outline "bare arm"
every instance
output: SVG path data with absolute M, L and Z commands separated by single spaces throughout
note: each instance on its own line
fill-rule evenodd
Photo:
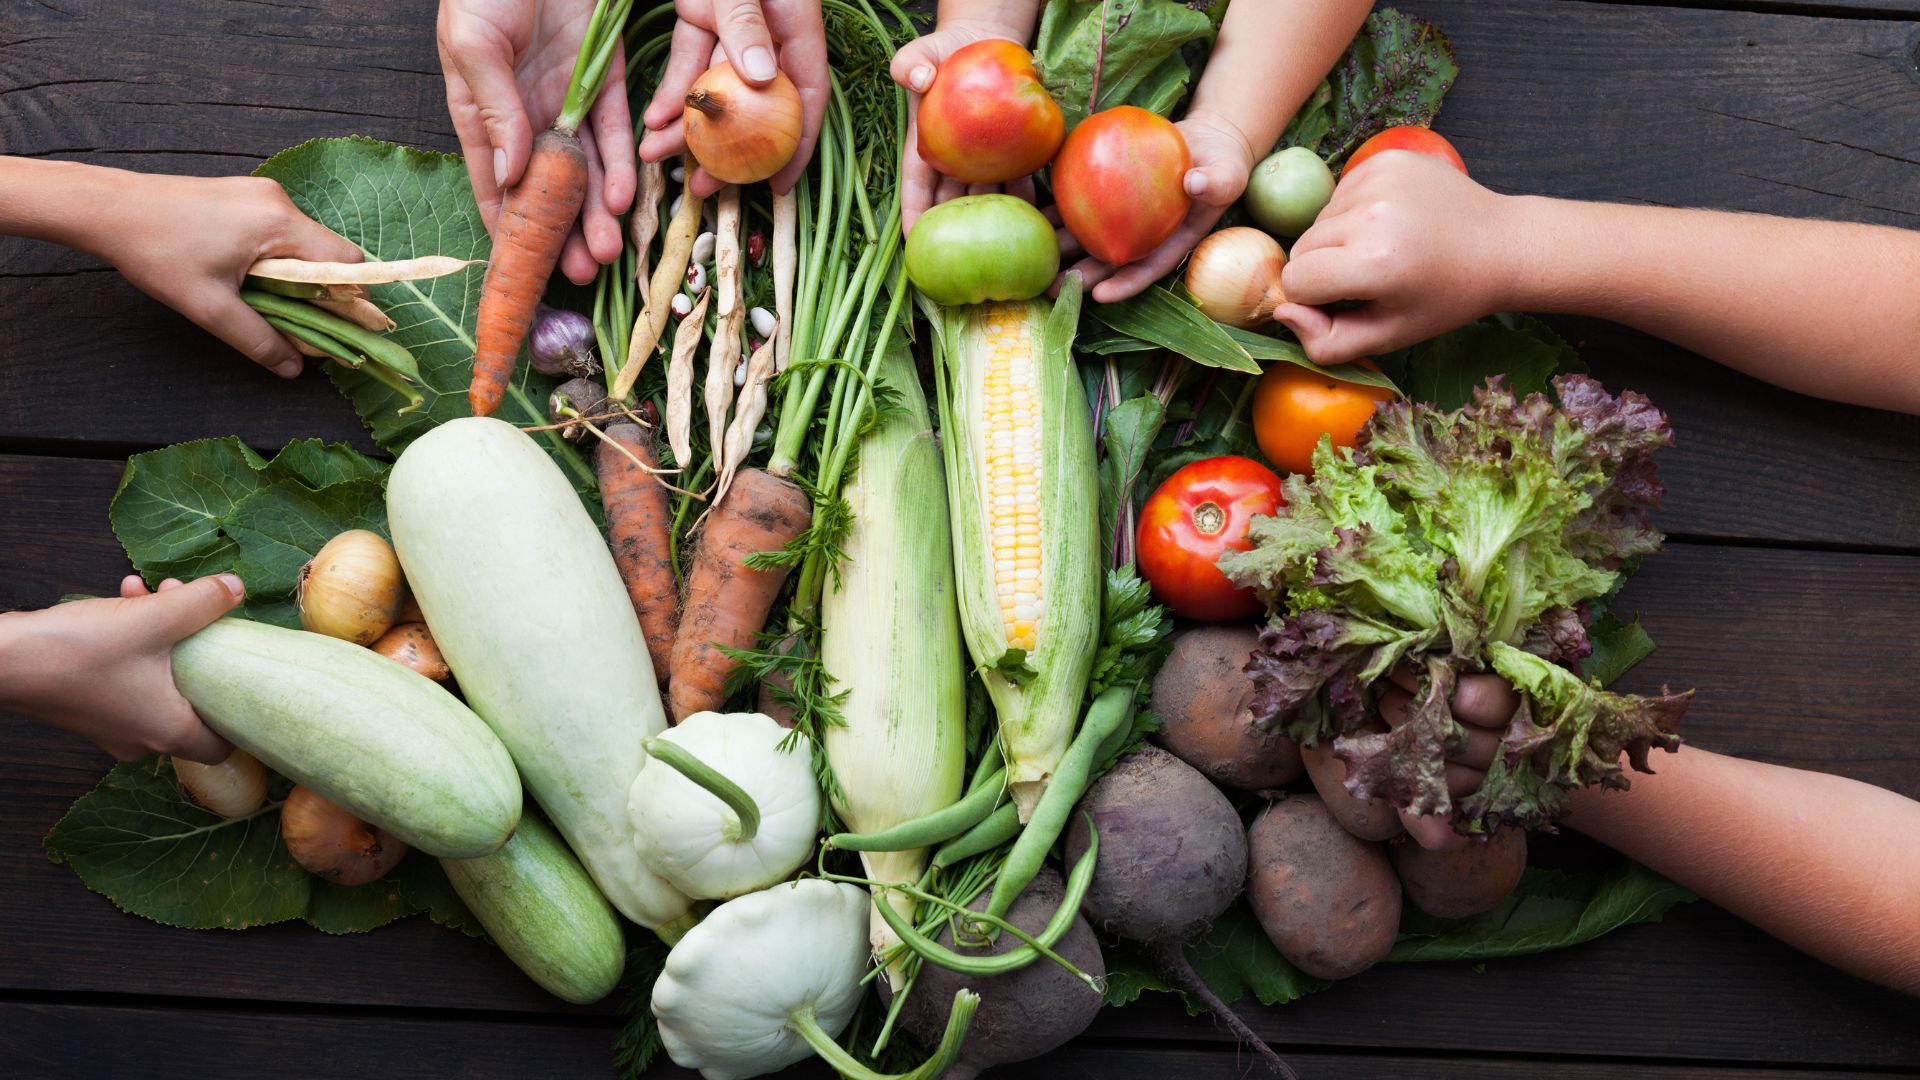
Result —
M 1573 795 L 1572 812 L 1564 823 L 1653 868 L 1772 935 L 1843 970 L 1909 994 L 1920 995 L 1920 861 L 1909 856 L 1920 849 L 1920 802 L 1851 779 L 1745 760 L 1687 747 L 1673 755 L 1655 755 L 1656 775 L 1634 774 L 1628 792 L 1583 789 Z
M 1743 372 L 1802 393 L 1905 412 L 1920 410 L 1920 232 L 1865 225 L 1722 212 L 1590 203 L 1496 194 L 1434 159 L 1401 151 L 1383 153 L 1342 179 L 1328 208 L 1294 247 L 1282 280 L 1291 301 L 1275 314 L 1294 328 L 1312 358 L 1334 364 L 1412 344 L 1493 311 L 1526 310 L 1599 316 L 1659 335 Z M 1329 313 L 1318 307 L 1341 300 L 1362 301 L 1358 307 Z

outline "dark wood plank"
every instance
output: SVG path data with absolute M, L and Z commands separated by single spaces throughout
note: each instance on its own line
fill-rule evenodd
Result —
M 0 1053 L 24 1074 L 43 1080 L 136 1074 L 156 1080 L 270 1076 L 285 1078 L 394 1075 L 400 1071 L 473 1080 L 533 1076 L 610 1077 L 609 1027 L 451 1018 L 427 1020 L 375 1015 L 325 1015 L 58 1004 L 0 1004 Z M 1701 1066 L 1624 1064 L 1566 1059 L 1509 1058 L 1489 1060 L 1291 1050 L 1285 1056 L 1307 1080 L 1341 1080 L 1389 1076 L 1413 1080 L 1522 1080 L 1550 1074 L 1563 1080 L 1730 1080 L 1749 1071 Z M 1036 1060 L 989 1071 L 996 1080 L 1078 1078 L 1218 1078 L 1228 1080 L 1267 1075 L 1248 1056 L 1223 1047 L 1163 1046 L 1144 1048 L 1124 1042 L 1089 1039 Z M 1857 1073 L 1784 1069 L 1766 1073 L 1781 1080 L 1836 1080 Z M 780 1075 L 821 1078 L 832 1074 L 816 1063 Z M 677 1079 L 696 1075 L 664 1063 L 647 1075 Z

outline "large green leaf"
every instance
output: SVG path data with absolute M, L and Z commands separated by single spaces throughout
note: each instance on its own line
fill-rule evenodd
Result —
M 1053 0 L 1045 6 L 1033 51 L 1044 83 L 1064 112 L 1068 130 L 1092 113 L 1128 102 L 1164 113 L 1178 101 L 1187 78 L 1185 61 L 1178 55 L 1183 45 L 1209 37 L 1216 27 L 1208 13 L 1175 0 Z
M 1438 921 L 1409 906 L 1402 920 L 1401 936 L 1387 960 L 1410 961 L 1478 959 L 1529 954 L 1570 947 L 1631 924 L 1659 921 L 1673 905 L 1698 899 L 1693 893 L 1636 863 L 1624 861 L 1605 872 L 1578 874 L 1530 867 L 1507 899 L 1491 911 L 1467 919 Z
M 388 877 L 364 886 L 345 887 L 321 881 L 294 863 L 279 835 L 279 809 L 289 783 L 276 777 L 267 803 L 249 816 L 227 820 L 193 802 L 180 791 L 168 758 L 150 757 L 116 765 L 95 789 L 80 798 L 46 836 L 43 847 L 53 861 L 69 864 L 87 885 L 125 911 L 176 927 L 239 929 L 300 918 L 330 934 L 363 932 L 422 910 L 435 910 L 435 921 L 471 925 L 471 917 L 449 906 L 439 894 L 453 895 L 435 859 L 411 852 Z
M 387 465 L 342 446 L 307 440 L 293 442 L 269 462 L 230 437 L 179 444 L 131 457 L 108 513 L 113 527 L 135 567 L 151 586 L 168 577 L 190 578 L 227 571 L 238 573 L 248 588 L 244 616 L 289 627 L 298 624 L 293 602 L 297 571 L 334 534 L 357 527 L 385 533 L 383 487 Z
M 1324 82 L 1291 121 L 1278 142 L 1279 147 L 1302 145 L 1314 149 L 1331 164 L 1338 164 L 1363 141 L 1387 127 L 1402 125 L 1430 126 L 1458 71 L 1451 45 L 1433 25 L 1389 8 L 1370 14 L 1361 31 Z
M 1494 375 L 1504 376 L 1507 386 L 1520 395 L 1546 391 L 1552 375 L 1587 370 L 1574 349 L 1559 334 L 1540 320 L 1522 314 L 1502 313 L 1479 320 L 1419 344 L 1378 357 L 1377 361 L 1408 397 L 1452 410 L 1470 402 L 1472 393 Z
M 315 139 L 276 154 L 255 171 L 278 182 L 305 213 L 359 245 L 369 258 L 389 260 L 436 254 L 465 259 L 487 259 L 491 246 L 460 157 L 411 149 L 362 137 Z M 411 351 L 419 367 L 426 408 L 400 416 L 405 399 L 363 373 L 329 363 L 328 373 L 346 395 L 378 444 L 395 454 L 434 425 L 469 414 L 467 401 L 474 351 L 474 327 L 484 270 L 478 265 L 440 278 L 372 286 L 372 297 L 398 325 L 390 337 Z M 556 382 L 522 363 L 497 416 L 522 427 L 546 423 L 546 399 Z M 592 468 L 555 433 L 542 433 L 542 441 L 581 491 L 593 490 Z

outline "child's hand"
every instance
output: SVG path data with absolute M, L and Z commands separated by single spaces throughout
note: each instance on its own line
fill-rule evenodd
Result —
M 358 262 L 362 256 L 356 245 L 309 218 L 295 206 L 275 181 L 254 177 L 203 178 L 101 171 L 117 201 L 78 235 L 73 245 L 113 264 L 138 289 L 173 308 L 256 363 L 287 379 L 301 372 L 303 361 L 291 344 L 239 298 L 238 290 L 249 267 L 263 257 L 289 257 L 320 261 Z
M 1406 151 L 1387 151 L 1340 179 L 1331 201 L 1310 229 L 1295 242 L 1281 280 L 1290 302 L 1276 309 L 1274 317 L 1294 330 L 1310 359 L 1322 365 L 1340 364 L 1414 344 L 1500 309 L 1517 272 L 1516 257 L 1526 246 L 1517 235 L 1515 199 L 1493 193 L 1439 160 Z M 1331 313 L 1322 307 L 1340 301 L 1361 301 L 1358 308 Z
M 1467 731 L 1467 744 L 1457 753 L 1449 756 L 1445 771 L 1450 796 L 1457 800 L 1480 788 L 1498 750 L 1501 735 L 1519 703 L 1518 696 L 1510 684 L 1495 674 L 1470 674 L 1459 677 L 1450 702 L 1452 713 Z M 1415 815 L 1403 810 L 1398 812 L 1409 837 L 1430 850 L 1455 850 L 1471 841 L 1457 832 L 1445 816 Z M 1379 712 L 1390 727 L 1397 728 L 1408 720 L 1420 680 L 1411 670 L 1401 667 L 1389 674 L 1395 685 L 1379 697 Z
M 1153 252 L 1118 269 L 1090 256 L 1068 268 L 1080 270 L 1095 302 L 1112 303 L 1131 297 L 1174 270 L 1244 191 L 1254 163 L 1254 153 L 1244 134 L 1232 123 L 1207 113 L 1192 112 L 1176 125 L 1187 143 L 1192 165 L 1183 178 L 1184 189 L 1192 200 L 1189 212 L 1177 230 Z M 1059 233 L 1063 256 L 1069 259 L 1083 252 L 1077 241 L 1063 228 Z
M 900 182 L 903 234 L 911 229 L 918 217 L 933 206 L 969 194 L 983 194 L 1003 191 L 1033 203 L 1036 191 L 1031 176 L 1000 185 L 968 185 L 938 172 L 918 155 L 918 111 L 923 93 L 932 86 L 937 68 L 948 56 L 965 46 L 983 40 L 1006 39 L 1023 45 L 1030 29 L 987 22 L 948 20 L 935 30 L 901 46 L 892 61 L 890 70 L 893 80 L 909 92 L 909 124 L 902 147 Z
M 561 111 L 594 0 L 442 0 L 436 32 L 449 110 L 484 223 L 493 231 L 500 210 L 503 189 L 518 182 L 530 161 L 535 133 L 550 124 Z M 637 184 L 632 127 L 626 93 L 617 90 L 597 96 L 578 134 L 588 166 L 586 201 L 563 250 L 559 268 L 577 285 L 591 281 L 600 264 L 613 262 L 623 249 L 619 217 L 631 204 Z M 606 85 L 619 88 L 625 69 L 623 46 L 616 45 Z
M 77 601 L 38 611 L 0 614 L 0 707 L 23 712 L 86 738 L 124 762 L 156 751 L 210 764 L 225 760 L 232 747 L 205 725 L 174 686 L 170 664 L 171 646 L 234 609 L 245 592 L 236 575 L 224 574 L 183 584 L 170 578 L 151 594 L 135 575 L 121 581 L 120 598 Z
M 687 91 L 714 64 L 726 60 L 747 84 L 767 86 L 783 70 L 798 89 L 802 106 L 802 136 L 789 163 L 769 180 L 778 193 L 790 190 L 810 161 L 831 89 L 822 9 L 819 0 L 675 0 L 677 20 L 671 39 L 669 61 L 642 119 L 649 130 L 640 147 L 640 156 L 651 162 L 687 152 L 682 122 Z M 688 188 L 704 199 L 725 185 L 697 166 L 688 178 Z

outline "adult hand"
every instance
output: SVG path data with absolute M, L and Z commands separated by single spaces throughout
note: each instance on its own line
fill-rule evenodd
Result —
M 233 748 L 204 724 L 174 685 L 170 662 L 172 646 L 234 609 L 244 595 L 244 585 L 236 575 L 222 574 L 185 583 L 170 578 L 151 594 L 136 575 L 122 580 L 119 597 L 70 602 L 40 611 L 0 614 L 0 706 L 25 713 L 86 738 L 124 762 L 158 751 L 213 765 L 225 759 Z
M 802 137 L 791 160 L 769 181 L 778 193 L 790 190 L 810 161 L 830 92 L 826 41 L 820 0 L 675 0 L 677 21 L 672 35 L 669 58 L 657 90 L 642 117 L 648 132 L 640 144 L 640 156 L 651 163 L 687 152 L 682 119 L 686 94 L 696 79 L 715 63 L 725 59 L 746 82 L 756 87 L 768 85 L 783 70 L 799 90 L 803 113 Z M 725 185 L 702 169 L 694 168 L 688 177 L 688 188 L 703 198 Z
M 560 114 L 594 0 L 443 0 L 439 11 L 437 37 L 450 111 L 482 217 L 490 232 L 496 227 L 503 191 L 519 181 L 527 167 L 536 130 L 547 128 Z M 564 247 L 559 267 L 577 285 L 592 280 L 599 265 L 613 262 L 623 249 L 618 217 L 631 206 L 637 182 L 630 113 L 624 86 L 624 46 L 617 46 L 603 87 L 578 134 L 588 165 L 588 187 L 581 215 Z
M 1118 268 L 1088 255 L 1067 268 L 1080 270 L 1095 302 L 1113 303 L 1137 294 L 1175 269 L 1244 191 L 1255 159 L 1254 150 L 1243 133 L 1231 122 L 1207 113 L 1191 113 L 1176 125 L 1187 144 L 1192 164 L 1183 177 L 1183 187 L 1192 201 L 1189 212 L 1175 232 L 1160 246 L 1140 259 Z M 1064 227 L 1058 232 L 1064 262 L 1084 254 L 1081 246 Z
M 1337 365 L 1414 344 L 1502 308 L 1529 245 L 1517 213 L 1518 200 L 1492 192 L 1441 161 L 1408 151 L 1385 151 L 1342 176 L 1327 207 L 1293 246 L 1281 282 L 1290 302 L 1277 308 L 1273 317 L 1293 329 L 1309 357 L 1321 365 Z M 1321 307 L 1340 301 L 1360 301 L 1359 307 L 1333 313 Z
M 909 124 L 902 147 L 900 182 L 903 233 L 910 230 L 918 217 L 931 207 L 964 195 L 1003 192 L 1034 202 L 1035 184 L 1030 176 L 1003 184 L 966 184 L 938 172 L 920 157 L 918 150 L 918 111 L 923 94 L 931 87 L 939 65 L 960 48 L 982 40 L 1003 39 L 1022 43 L 1030 28 L 1009 27 L 989 22 L 950 20 L 936 30 L 903 45 L 892 60 L 890 71 L 893 80 L 909 92 Z
M 301 213 L 275 181 L 259 177 L 202 178 L 113 172 L 107 174 L 117 189 L 117 202 L 103 209 L 94 227 L 75 239 L 76 246 L 112 263 L 137 288 L 173 308 L 256 363 L 287 379 L 300 375 L 304 362 L 290 342 L 240 299 L 238 291 L 250 266 L 263 257 L 288 257 L 319 261 L 359 262 L 360 248 Z
M 1518 694 L 1504 678 L 1489 674 L 1469 674 L 1460 676 L 1449 703 L 1454 717 L 1467 731 L 1466 745 L 1446 759 L 1445 776 L 1450 796 L 1456 801 L 1480 788 L 1498 750 L 1501 736 L 1519 703 Z M 1398 812 L 1408 835 L 1426 849 L 1451 851 L 1472 841 L 1454 830 L 1447 815 L 1416 815 L 1403 810 Z M 1419 677 L 1403 666 L 1389 673 L 1394 685 L 1381 694 L 1378 703 L 1380 715 L 1394 729 L 1411 719 L 1415 693 L 1419 692 Z

